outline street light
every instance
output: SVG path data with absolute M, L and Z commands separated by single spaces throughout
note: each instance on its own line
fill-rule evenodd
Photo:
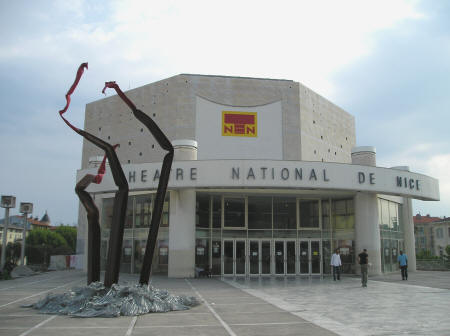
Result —
M 21 254 L 21 264 L 23 267 L 24 263 L 25 253 L 26 231 L 27 225 L 27 220 L 28 214 L 33 212 L 33 204 L 31 203 L 21 202 L 20 205 L 20 212 L 23 213 L 24 217 L 24 223 L 22 239 Z
M 15 208 L 16 200 L 17 199 L 13 196 L 9 196 L 3 195 L 1 197 L 1 202 L 0 207 L 5 208 L 5 217 L 3 231 L 2 241 L 1 260 L 1 264 L 0 268 L 2 271 L 5 264 L 6 253 L 7 237 L 7 233 L 9 222 L 9 209 L 11 208 Z

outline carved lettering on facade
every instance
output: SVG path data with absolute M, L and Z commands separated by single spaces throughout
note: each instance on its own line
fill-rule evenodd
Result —
M 397 176 L 396 179 L 396 183 L 397 187 L 399 187 L 408 188 L 412 190 L 413 189 L 420 191 L 420 180 L 415 180 L 411 178 Z

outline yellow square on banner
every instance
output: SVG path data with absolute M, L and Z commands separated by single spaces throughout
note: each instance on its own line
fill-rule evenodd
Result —
M 253 137 L 257 137 L 257 113 L 255 112 L 224 111 L 222 111 L 222 136 L 230 136 Z

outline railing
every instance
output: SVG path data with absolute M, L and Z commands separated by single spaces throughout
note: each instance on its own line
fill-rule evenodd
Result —
M 417 259 L 416 262 L 416 266 L 417 270 L 436 271 L 450 271 L 450 260 L 440 259 Z

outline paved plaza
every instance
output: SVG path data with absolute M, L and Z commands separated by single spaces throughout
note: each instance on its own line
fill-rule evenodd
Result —
M 170 279 L 160 276 L 152 277 L 152 283 L 156 288 L 167 289 L 172 295 L 195 295 L 204 303 L 187 311 L 150 314 L 134 317 L 104 318 L 92 318 L 84 319 L 41 314 L 31 308 L 21 308 L 21 305 L 35 302 L 47 294 L 64 292 L 73 287 L 85 284 L 86 276 L 84 272 L 72 270 L 45 273 L 29 277 L 0 282 L 0 335 L 16 336 L 61 335 L 67 336 L 88 335 L 128 336 L 137 335 L 299 335 L 321 336 L 325 335 L 450 335 L 450 320 L 448 316 L 450 305 L 450 272 L 411 272 L 409 281 L 402 281 L 399 274 L 369 278 L 368 288 L 362 288 L 358 277 L 345 277 L 335 282 L 329 277 L 320 278 L 296 277 L 185 279 Z M 136 283 L 138 277 L 122 273 L 121 283 Z

